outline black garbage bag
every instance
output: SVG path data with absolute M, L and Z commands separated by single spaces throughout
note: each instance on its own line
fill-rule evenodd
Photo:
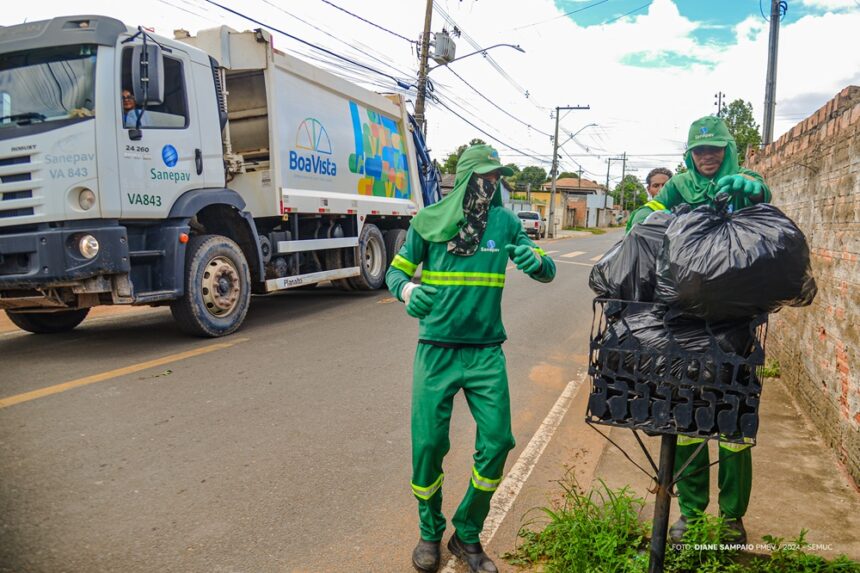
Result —
M 777 311 L 783 306 L 805 306 L 811 304 L 817 291 L 810 265 L 808 244 L 802 231 L 774 205 L 758 204 L 730 213 L 719 204 L 715 207 L 703 206 L 675 218 L 667 229 L 662 250 L 658 262 L 655 298 L 691 316 L 713 321 L 750 318 L 758 314 Z
M 720 352 L 746 357 L 752 350 L 755 336 L 754 323 L 749 320 L 739 320 L 710 323 L 697 319 L 669 316 L 661 309 L 650 312 L 638 312 L 613 321 L 609 324 L 599 344 L 598 363 L 607 373 L 620 376 L 645 378 L 670 376 L 677 380 L 700 381 L 704 383 L 731 383 L 732 371 L 717 373 L 721 357 Z
M 655 212 L 644 222 L 635 226 L 623 239 L 609 250 L 593 267 L 589 279 L 589 286 L 599 297 L 615 299 L 650 302 L 654 300 L 654 291 L 656 284 L 656 276 L 657 258 L 662 246 L 665 233 L 674 216 L 664 212 Z

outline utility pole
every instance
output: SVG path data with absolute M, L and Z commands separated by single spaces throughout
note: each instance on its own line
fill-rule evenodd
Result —
M 433 0 L 427 0 L 423 36 L 422 34 L 419 58 L 420 61 L 414 119 L 425 138 L 427 132 L 424 114 L 427 84 L 429 50 L 431 25 L 433 4 Z
M 604 212 L 608 207 L 609 182 L 611 163 L 613 161 L 622 161 L 626 162 L 626 151 L 623 157 L 613 157 L 607 158 L 606 190 L 604 196 Z M 596 223 L 599 228 L 599 217 Z M 622 193 L 623 191 L 623 185 L 622 186 Z M 623 178 L 621 183 L 623 184 Z
M 551 183 L 550 203 L 548 211 L 547 235 L 552 238 L 556 237 L 554 214 L 554 205 L 556 190 L 556 186 L 558 171 L 558 152 L 559 146 L 558 139 L 560 116 L 560 111 L 579 110 L 586 110 L 590 109 L 590 105 L 586 106 L 559 106 L 555 108 L 555 133 L 553 139 L 553 149 L 551 173 L 552 178 Z
M 772 142 L 773 138 L 777 63 L 780 14 L 782 8 L 787 8 L 787 4 L 779 0 L 771 0 L 770 23 L 768 61 L 766 82 L 763 125 L 763 146 Z
M 725 98 L 726 94 L 720 91 L 714 96 L 716 100 L 715 104 L 717 109 L 716 117 L 722 117 L 724 107 L 723 100 Z
M 620 204 L 620 208 L 623 213 L 624 210 L 625 188 L 624 181 L 626 174 L 626 152 L 624 152 L 622 156 L 622 172 L 621 185 Z

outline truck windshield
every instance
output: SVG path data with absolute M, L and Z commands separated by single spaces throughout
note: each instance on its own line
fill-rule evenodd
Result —
M 0 130 L 53 121 L 94 117 L 96 46 L 85 45 L 46 48 L 0 55 Z

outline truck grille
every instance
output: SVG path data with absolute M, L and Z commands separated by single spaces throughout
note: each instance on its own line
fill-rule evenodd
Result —
M 36 164 L 32 162 L 30 154 L 13 156 L 0 157 L 0 221 L 3 225 L 30 222 L 37 213 L 37 208 L 41 206 L 41 198 L 34 195 L 34 190 L 40 187 L 39 182 L 34 179 L 34 172 L 37 168 Z

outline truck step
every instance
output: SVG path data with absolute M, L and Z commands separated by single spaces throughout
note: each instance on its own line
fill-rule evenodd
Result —
M 134 297 L 134 305 L 148 304 L 155 302 L 166 300 L 171 300 L 176 298 L 176 291 L 170 290 L 165 290 L 161 291 L 152 291 L 137 293 Z

